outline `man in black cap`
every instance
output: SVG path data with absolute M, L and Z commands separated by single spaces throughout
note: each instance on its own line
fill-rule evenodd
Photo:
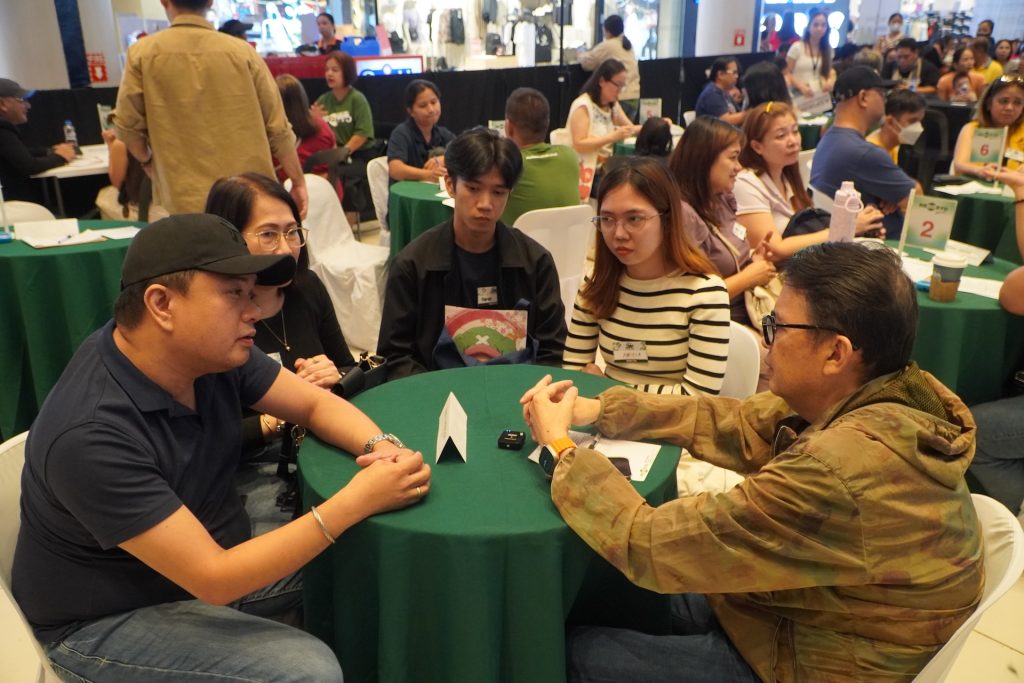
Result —
M 22 490 L 22 521 L 13 564 L 13 592 L 57 669 L 89 681 L 194 680 L 200 675 L 257 681 L 341 681 L 341 673 L 334 655 L 322 642 L 292 627 L 252 615 L 272 616 L 296 604 L 300 587 L 294 574 L 348 528 L 371 514 L 416 503 L 429 489 L 430 468 L 353 406 L 289 373 L 252 345 L 259 310 L 252 297 L 255 284 L 279 285 L 291 279 L 295 265 L 289 256 L 249 254 L 240 233 L 219 217 L 183 213 L 157 222 L 139 232 L 126 255 L 113 320 L 83 342 L 44 404 L 27 440 Z M 319 436 L 359 456 L 364 469 L 347 486 L 310 513 L 266 535 L 251 539 L 248 519 L 232 483 L 240 451 L 241 404 L 312 428 Z
M 234 19 L 229 19 L 220 26 L 219 31 L 240 39 L 247 41 L 247 33 L 253 26 L 253 24 L 244 22 Z
M 853 66 L 842 72 L 836 82 L 833 92 L 836 102 L 833 126 L 823 136 L 816 149 L 812 164 L 810 184 L 817 191 L 833 197 L 843 181 L 853 181 L 865 205 L 875 205 L 885 214 L 884 225 L 887 239 L 899 239 L 905 211 L 911 190 L 922 191 L 920 185 L 901 170 L 883 149 L 867 141 L 864 136 L 881 121 L 885 114 L 885 90 L 894 84 L 890 81 L 883 81 L 877 72 L 865 66 Z
M 75 150 L 71 144 L 63 143 L 47 148 L 33 148 L 25 145 L 16 127 L 27 122 L 31 105 L 29 101 L 35 91 L 26 90 L 13 80 L 0 78 L 0 185 L 5 200 L 41 201 L 39 183 L 32 183 L 31 176 L 64 164 L 75 158 Z

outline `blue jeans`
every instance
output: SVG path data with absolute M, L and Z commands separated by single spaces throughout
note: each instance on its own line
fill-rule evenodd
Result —
M 651 635 L 631 630 L 601 627 L 584 627 L 573 629 L 569 634 L 567 650 L 570 683 L 662 683 L 683 680 L 701 683 L 758 683 L 758 677 L 735 648 L 723 630 L 703 595 L 691 593 L 672 596 L 673 635 Z
M 157 683 L 213 681 L 228 679 L 234 682 L 299 683 L 342 682 L 342 673 L 335 655 L 323 642 L 300 630 L 265 618 L 301 605 L 301 578 L 296 574 L 227 606 L 214 606 L 195 600 L 160 604 L 102 618 L 88 623 L 64 638 L 44 648 L 62 680 L 118 683 L 125 681 L 141 681 Z
M 1024 497 L 1024 395 L 974 406 L 971 410 L 978 425 L 976 455 L 968 471 L 978 480 L 984 489 L 984 493 L 1006 505 L 1014 515 L 1019 515 Z

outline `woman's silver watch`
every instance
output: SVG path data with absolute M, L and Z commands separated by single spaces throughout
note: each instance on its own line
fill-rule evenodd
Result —
M 370 438 L 364 445 L 364 454 L 368 454 L 372 452 L 376 444 L 382 441 L 389 441 L 397 447 L 400 448 L 405 448 L 405 446 L 395 435 L 388 433 L 381 433 Z

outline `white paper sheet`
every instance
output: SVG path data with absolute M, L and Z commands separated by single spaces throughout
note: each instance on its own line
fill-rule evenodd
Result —
M 625 458 L 629 462 L 632 481 L 645 481 L 660 449 L 659 445 L 642 442 L 612 439 L 608 439 L 601 436 L 577 431 L 570 431 L 569 436 L 578 446 L 594 448 L 604 455 L 610 458 L 615 457 Z M 529 460 L 538 463 L 542 446 L 538 446 L 528 455 Z
M 948 240 L 944 251 L 958 254 L 965 257 L 969 265 L 974 266 L 980 266 L 984 260 L 990 253 L 990 251 L 976 246 L 950 239 Z M 924 250 L 933 254 L 941 253 L 941 250 L 929 248 L 925 247 Z
M 46 248 L 102 241 L 102 235 L 91 234 L 87 231 L 80 233 L 78 219 L 54 219 L 56 220 L 33 221 L 14 224 L 14 230 L 17 238 L 34 248 Z
M 140 228 L 132 226 L 98 229 L 94 230 L 92 229 L 84 231 L 82 234 L 90 233 L 99 235 L 104 238 L 113 240 L 122 239 L 132 239 L 139 232 Z
M 933 267 L 930 262 L 905 255 L 902 258 L 903 269 L 913 282 L 917 282 L 922 280 L 929 281 L 932 273 Z
M 1002 285 L 1002 281 L 967 276 L 963 276 L 960 283 L 959 288 L 959 292 L 966 292 L 993 299 L 998 299 L 1000 289 Z
M 958 185 L 953 185 L 937 186 L 933 188 L 934 191 L 956 196 L 968 194 L 986 194 L 1001 195 L 1009 197 L 1013 197 L 1012 189 L 1001 184 L 997 187 L 995 187 L 971 180 L 973 181 Z

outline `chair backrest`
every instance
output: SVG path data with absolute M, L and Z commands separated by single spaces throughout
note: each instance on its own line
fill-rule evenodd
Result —
M 550 138 L 551 144 L 556 145 L 572 146 L 572 139 L 570 131 L 566 128 L 558 128 L 550 131 Z
M 59 681 L 23 614 L 10 591 L 11 569 L 16 541 L 20 525 L 21 475 L 24 463 L 25 441 L 29 433 L 23 432 L 0 444 L 0 632 L 3 636 L 0 640 L 0 661 L 6 673 L 3 680 L 41 682 Z
M 812 187 L 811 186 L 810 191 L 812 202 L 815 207 L 832 213 L 834 207 L 834 203 L 833 199 L 823 192 Z
M 945 679 L 970 635 L 985 611 L 995 603 L 1015 585 L 1024 571 L 1024 531 L 1016 517 L 1001 503 L 984 495 L 972 494 L 972 499 L 982 531 L 984 546 L 985 587 L 978 607 L 968 620 L 960 626 L 950 639 L 936 654 L 915 679 L 915 683 L 937 683 Z
M 516 220 L 514 226 L 541 244 L 552 254 L 560 280 L 560 287 L 567 323 L 571 316 L 571 312 L 582 277 L 586 256 L 594 230 L 590 220 L 594 214 L 592 207 L 588 205 L 540 209 L 526 212 Z
M 684 126 L 688 126 L 693 123 L 696 117 L 696 113 L 695 110 L 688 110 L 683 112 L 683 116 Z
M 324 252 L 337 245 L 355 242 L 352 232 L 334 188 L 328 180 L 313 174 L 305 174 L 309 200 L 307 217 L 302 225 L 310 230 L 307 245 L 311 264 L 317 261 Z
M 49 220 L 53 220 L 55 217 L 51 211 L 42 205 L 23 201 L 13 200 L 11 201 L 5 201 L 3 205 L 3 210 L 9 225 L 21 222 L 25 222 Z
M 749 328 L 735 321 L 730 321 L 730 332 L 728 350 L 728 359 L 720 394 L 722 396 L 743 399 L 755 394 L 760 373 L 760 350 L 758 338 Z
M 381 156 L 368 161 L 366 171 L 375 212 L 382 231 L 389 230 L 387 219 L 389 195 L 389 174 L 387 157 Z
M 810 178 L 812 162 L 815 151 L 816 150 L 813 149 L 809 150 L 804 150 L 799 152 L 798 168 L 800 173 L 801 180 L 805 189 L 810 186 Z

